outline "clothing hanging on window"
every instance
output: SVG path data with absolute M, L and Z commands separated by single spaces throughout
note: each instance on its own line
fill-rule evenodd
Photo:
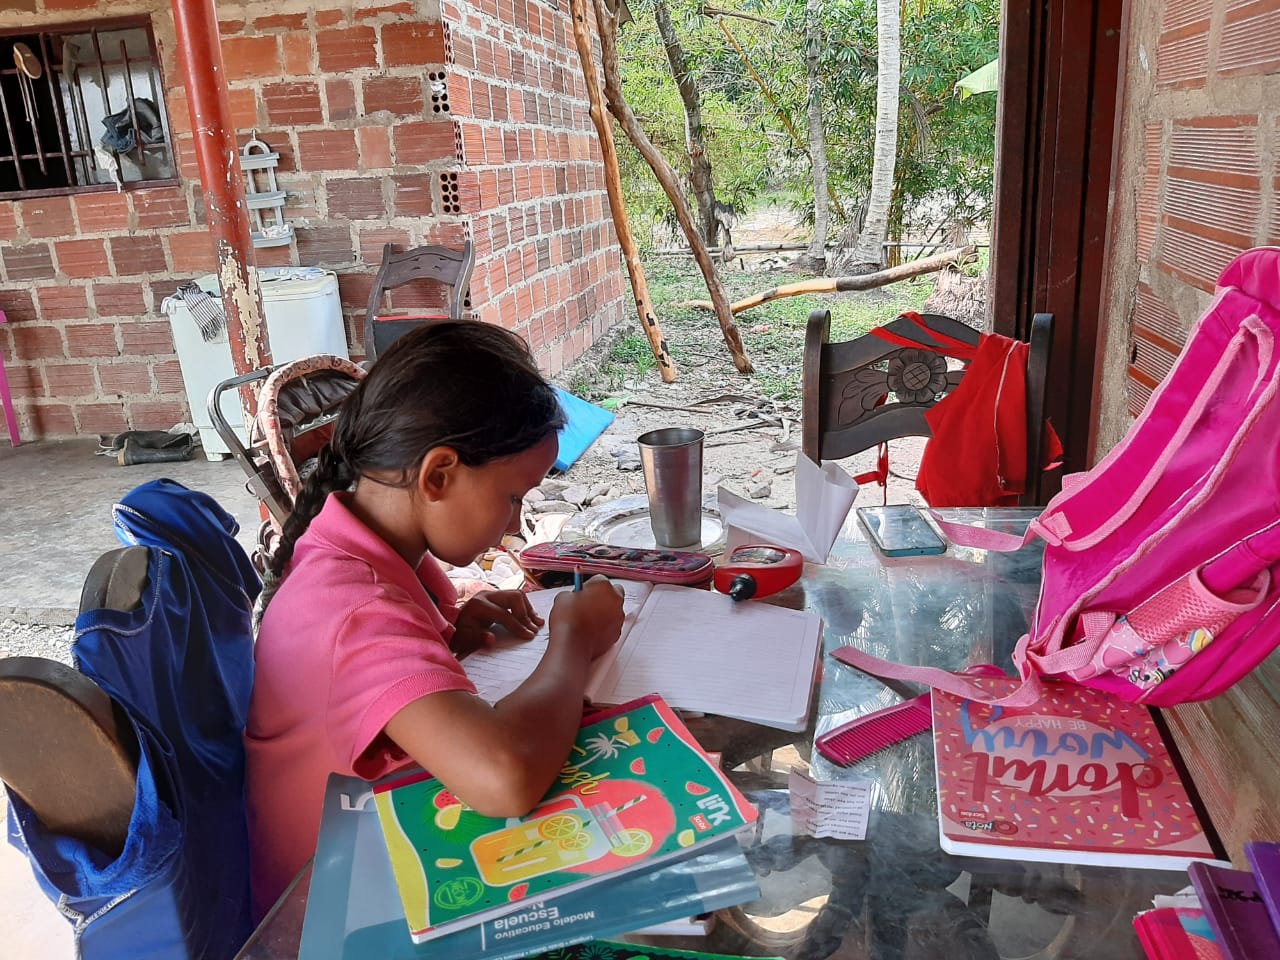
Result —
M 133 118 L 127 105 L 125 108 L 103 118 L 102 122 L 106 129 L 100 140 L 104 145 L 116 153 L 129 153 L 137 144 Z M 137 122 L 137 132 L 146 146 L 163 142 L 164 136 L 159 110 L 154 101 L 144 97 L 137 97 L 132 100 L 133 112 Z

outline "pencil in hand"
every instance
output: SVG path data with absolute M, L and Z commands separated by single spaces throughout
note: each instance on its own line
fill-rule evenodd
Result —
M 580 565 L 575 565 L 574 570 L 573 592 L 581 592 L 582 586 L 582 571 Z

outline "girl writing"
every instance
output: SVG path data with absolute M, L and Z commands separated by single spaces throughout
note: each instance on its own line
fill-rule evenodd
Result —
M 413 761 L 432 771 L 458 798 L 486 816 L 521 816 L 540 800 L 564 762 L 578 727 L 589 664 L 617 640 L 623 619 L 621 593 L 603 578 L 592 578 L 580 592 L 559 595 L 550 614 L 549 645 L 540 665 L 519 689 L 492 707 L 476 695 L 457 658 L 491 639 L 495 626 L 528 640 L 542 624 L 519 590 L 483 593 L 461 605 L 438 560 L 462 566 L 519 528 L 522 496 L 542 480 L 555 460 L 563 416 L 554 392 L 539 373 L 523 341 L 502 328 L 466 321 L 431 323 L 395 342 L 346 401 L 333 436 L 300 494 L 271 563 L 281 581 L 263 616 L 255 653 L 256 673 L 246 732 L 248 809 L 256 915 L 261 917 L 315 850 L 325 783 L 331 771 L 373 780 Z

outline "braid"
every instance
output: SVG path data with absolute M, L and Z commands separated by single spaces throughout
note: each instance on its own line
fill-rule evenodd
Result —
M 356 479 L 355 472 L 343 457 L 334 451 L 332 443 L 323 446 L 317 457 L 316 467 L 304 484 L 295 502 L 294 507 L 283 527 L 281 538 L 269 560 L 269 571 L 273 579 L 279 579 L 292 556 L 296 542 L 322 508 L 330 493 L 349 489 Z
M 332 492 L 350 490 L 359 478 L 407 489 L 428 451 L 442 445 L 454 447 L 462 464 L 473 467 L 525 451 L 560 430 L 567 422 L 554 389 L 541 375 L 525 341 L 501 327 L 473 321 L 433 321 L 395 341 L 342 403 L 332 440 L 319 451 L 315 469 L 303 485 L 270 558 L 259 605 L 263 608 L 281 581 L 297 544 Z

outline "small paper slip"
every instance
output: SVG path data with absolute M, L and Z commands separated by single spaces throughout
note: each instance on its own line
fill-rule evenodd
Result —
M 792 767 L 789 779 L 790 805 L 793 825 L 797 831 L 818 838 L 831 838 L 845 840 L 862 840 L 866 837 L 872 784 L 868 781 L 819 782 L 814 780 L 798 767 Z
M 1152 902 L 1155 909 L 1170 907 L 1183 907 L 1196 908 L 1200 907 L 1199 897 L 1193 886 L 1188 886 L 1173 894 L 1158 894 L 1153 897 Z
M 722 487 L 718 489 L 718 507 L 722 521 L 728 529 L 728 550 L 749 542 L 767 543 L 799 550 L 807 562 L 825 563 L 832 546 L 857 495 L 858 484 L 833 462 L 820 467 L 802 453 L 798 453 L 795 474 L 797 508 L 794 516 L 764 507 L 736 495 Z

